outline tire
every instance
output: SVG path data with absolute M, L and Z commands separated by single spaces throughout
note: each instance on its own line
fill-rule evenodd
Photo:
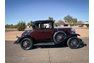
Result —
M 55 44 L 59 44 L 62 43 L 66 36 L 66 33 L 62 31 L 59 31 L 55 33 L 53 37 L 54 42 Z
M 20 44 L 22 49 L 27 50 L 29 50 L 33 48 L 33 40 L 30 38 L 24 38 L 23 40 L 22 38 L 21 44 Z
M 81 43 L 79 38 L 75 37 L 72 37 L 68 39 L 67 43 L 68 47 L 72 48 L 70 49 L 75 49 L 79 48 Z

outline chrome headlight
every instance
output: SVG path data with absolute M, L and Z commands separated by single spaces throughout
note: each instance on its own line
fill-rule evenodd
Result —
M 73 34 L 77 32 L 76 31 L 73 27 L 71 30 L 72 35 Z

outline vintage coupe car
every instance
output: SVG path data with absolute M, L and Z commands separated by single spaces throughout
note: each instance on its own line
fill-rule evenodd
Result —
M 22 37 L 16 37 L 18 38 L 15 42 L 16 44 L 20 44 L 21 48 L 25 50 L 27 50 L 32 49 L 34 44 L 43 42 L 47 43 L 45 42 L 54 42 L 55 45 L 62 44 L 66 43 L 68 47 L 72 48 L 73 49 L 79 48 L 83 42 L 80 38 L 76 37 L 81 35 L 77 34 L 76 33 L 74 29 L 70 27 L 66 28 L 55 28 L 54 25 L 54 21 L 52 20 L 38 20 L 40 21 L 36 21 L 32 22 L 32 28 L 34 29 L 30 30 L 24 31 L 21 36 Z

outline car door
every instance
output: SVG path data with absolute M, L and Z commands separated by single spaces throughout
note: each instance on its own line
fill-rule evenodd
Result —
M 46 29 L 43 29 L 42 32 L 42 38 L 43 36 L 42 40 L 51 40 L 53 37 L 54 30 L 52 29 L 48 29 L 50 28 Z
M 35 29 L 37 30 L 33 30 L 32 35 L 34 39 L 43 41 L 47 40 L 51 40 L 53 36 L 53 29 Z
M 33 31 L 31 35 L 35 40 L 42 40 L 43 38 L 42 30 L 40 29 L 37 29 L 33 30 Z

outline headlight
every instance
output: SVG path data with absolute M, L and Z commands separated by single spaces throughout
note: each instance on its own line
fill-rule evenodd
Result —
M 71 32 L 72 34 L 76 33 L 75 29 L 73 28 L 72 27 Z

